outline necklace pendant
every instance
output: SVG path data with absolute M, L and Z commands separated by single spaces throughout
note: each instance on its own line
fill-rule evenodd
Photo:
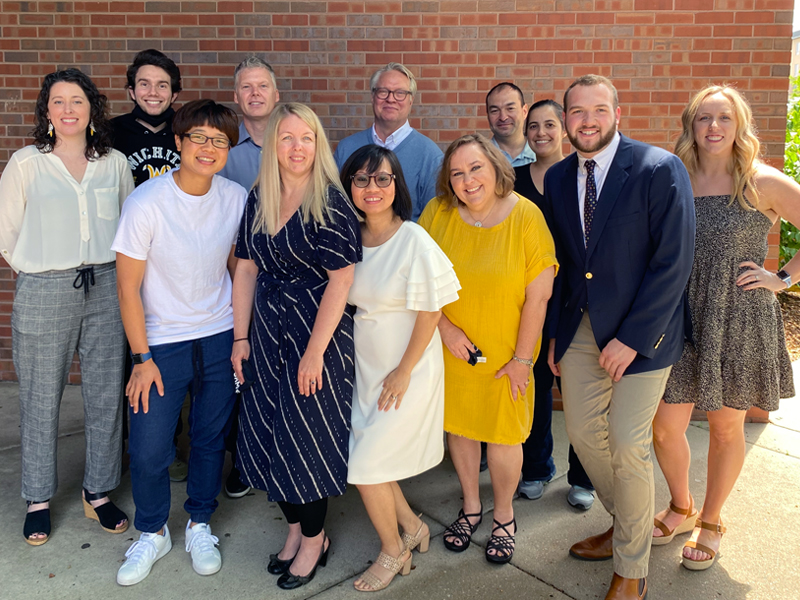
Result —
M 474 226 L 479 228 L 482 227 L 482 222 L 480 221 L 476 221 L 474 224 Z

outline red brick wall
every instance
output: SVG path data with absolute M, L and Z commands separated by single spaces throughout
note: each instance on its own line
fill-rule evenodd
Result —
M 259 53 L 275 67 L 282 99 L 309 102 L 321 117 L 333 141 L 370 124 L 368 77 L 378 66 L 392 60 L 404 63 L 419 77 L 419 92 L 412 115 L 412 124 L 443 146 L 464 132 L 487 129 L 483 102 L 486 91 L 500 80 L 513 80 L 528 94 L 528 101 L 561 96 L 574 76 L 594 72 L 611 77 L 619 89 L 623 112 L 621 127 L 631 137 L 668 147 L 678 132 L 678 116 L 693 91 L 711 82 L 736 82 L 753 104 L 768 161 L 779 167 L 782 161 L 792 26 L 793 0 L 459 0 L 447 1 L 322 2 L 318 1 L 234 2 L 229 1 L 61 2 L 2 2 L 0 48 L 0 168 L 26 141 L 41 77 L 59 67 L 78 66 L 110 97 L 114 115 L 131 110 L 124 91 L 124 70 L 137 50 L 154 47 L 170 55 L 181 67 L 185 87 L 179 102 L 203 96 L 230 102 L 233 67 L 248 53 Z M 10 268 L 0 268 L 0 379 L 14 379 L 10 345 L 10 314 L 14 282 Z M 776 268 L 776 234 L 772 235 L 770 268 Z

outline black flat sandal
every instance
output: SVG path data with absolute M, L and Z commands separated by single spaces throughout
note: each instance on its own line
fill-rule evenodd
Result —
M 497 564 L 506 564 L 512 559 L 515 547 L 515 536 L 517 529 L 515 518 L 510 522 L 502 524 L 493 518 L 494 526 L 489 540 L 486 546 L 485 555 L 487 561 Z M 508 535 L 500 537 L 494 534 L 501 529 Z M 514 525 L 514 533 L 513 536 L 507 527 Z M 490 550 L 494 550 L 494 554 L 490 554 Z
M 103 499 L 108 497 L 107 492 L 94 493 L 90 493 L 83 487 L 83 501 L 84 513 L 87 518 L 98 521 L 103 529 L 110 533 L 117 534 L 125 532 L 128 528 L 129 524 L 127 515 L 110 501 L 95 508 L 90 502 Z
M 295 557 L 285 560 L 279 558 L 277 554 L 271 554 L 267 569 L 270 574 L 277 575 L 282 575 L 288 571 Z
M 23 534 L 26 542 L 33 546 L 40 546 L 48 541 L 51 532 L 50 507 L 31 512 L 27 512 L 23 529 Z M 40 502 L 27 501 L 26 506 L 48 502 L 50 499 Z M 44 534 L 44 538 L 30 538 L 36 534 Z
M 480 512 L 477 513 L 465 514 L 462 507 L 459 511 L 457 519 L 446 528 L 443 535 L 443 541 L 446 548 L 454 552 L 463 552 L 469 547 L 472 536 L 482 522 L 483 510 L 481 505 Z M 473 525 L 468 519 L 479 516 L 479 520 Z M 460 545 L 454 544 L 455 540 L 461 541 Z M 456 538 L 448 541 L 447 537 Z

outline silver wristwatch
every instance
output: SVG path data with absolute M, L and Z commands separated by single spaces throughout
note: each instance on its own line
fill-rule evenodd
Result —
M 782 280 L 786 285 L 789 289 L 792 285 L 792 279 L 790 274 L 783 269 L 780 269 L 776 274 L 778 278 Z

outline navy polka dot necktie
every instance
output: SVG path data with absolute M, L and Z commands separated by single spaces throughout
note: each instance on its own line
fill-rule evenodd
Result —
M 597 192 L 594 171 L 596 164 L 594 160 L 589 159 L 584 164 L 587 172 L 584 208 L 584 223 L 585 243 L 588 247 L 589 236 L 591 231 L 594 213 L 597 205 Z

